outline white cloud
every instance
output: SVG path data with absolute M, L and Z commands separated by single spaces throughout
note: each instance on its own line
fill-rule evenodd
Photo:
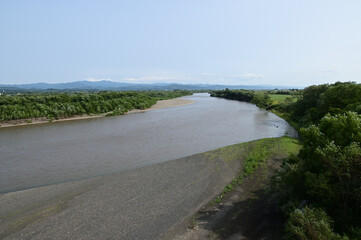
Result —
M 247 84 L 257 84 L 261 83 L 259 81 L 265 78 L 265 74 L 252 73 L 232 74 L 219 75 L 203 73 L 196 76 L 204 82 L 214 84 L 228 84 L 232 85 Z
M 257 79 L 266 77 L 263 75 L 265 74 L 263 74 L 247 73 L 246 74 L 242 74 L 238 77 L 245 79 Z
M 110 81 L 113 79 L 107 78 L 85 78 L 87 79 L 82 79 L 84 80 L 93 82 L 102 81 Z
M 232 79 L 236 78 L 241 79 L 256 79 L 264 78 L 265 76 L 264 74 L 248 73 L 241 74 L 237 74 L 219 75 L 212 74 L 202 73 L 204 74 L 199 74 L 199 76 L 207 78 L 219 78 L 228 79 L 232 78 Z
M 136 77 L 125 77 L 120 80 L 124 82 L 139 83 L 170 83 L 197 84 L 231 84 L 235 85 L 240 84 L 247 84 L 254 83 L 253 81 L 262 79 L 266 76 L 264 74 L 250 73 L 228 75 L 224 75 L 205 73 L 200 74 L 184 75 L 156 75 Z
M 138 77 L 124 78 L 121 80 L 129 82 L 145 83 L 150 82 L 152 83 L 157 82 L 167 82 L 176 80 L 180 80 L 179 78 L 175 77 L 157 76 L 147 76 L 143 77 Z

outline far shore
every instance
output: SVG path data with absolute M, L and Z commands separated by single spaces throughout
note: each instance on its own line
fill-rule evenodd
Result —
M 1 122 L 0 123 L 0 128 L 12 127 L 28 125 L 40 124 L 44 124 L 53 122 L 57 122 L 70 121 L 88 119 L 105 117 L 107 113 L 102 113 L 104 114 L 90 115 L 76 115 L 72 117 L 66 118 L 62 118 L 55 120 L 49 121 L 46 117 L 29 119 L 23 119 Z M 138 109 L 134 109 L 124 114 L 128 114 L 144 112 L 161 109 L 182 106 L 187 105 L 195 103 L 195 101 L 193 100 L 181 98 L 174 98 L 176 99 L 161 100 L 157 101 L 157 103 L 149 108 L 144 110 Z

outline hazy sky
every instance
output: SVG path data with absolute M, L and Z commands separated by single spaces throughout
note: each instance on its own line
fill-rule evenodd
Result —
M 143 83 L 161 82 L 239 84 L 277 84 L 303 86 L 340 81 L 352 81 L 361 82 L 361 0 L 263 0 L 184 0 L 180 1 L 164 0 L 96 0 L 43 0 L 0 0 L 0 83 L 68 82 L 72 81 L 109 79 L 113 81 Z

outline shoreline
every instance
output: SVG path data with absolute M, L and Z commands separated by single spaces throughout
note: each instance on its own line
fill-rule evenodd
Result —
M 59 122 L 72 121 L 89 119 L 100 118 L 104 117 L 109 113 L 103 113 L 96 115 L 76 115 L 72 117 L 49 121 L 46 117 L 30 119 L 22 119 L 3 122 L 0 122 L 0 128 L 5 128 L 23 126 L 33 125 L 40 124 L 45 124 Z M 196 102 L 193 100 L 181 98 L 173 98 L 175 99 L 162 100 L 158 100 L 156 104 L 153 105 L 149 108 L 141 110 L 142 109 L 134 109 L 129 111 L 123 115 L 138 113 L 162 109 L 182 106 L 189 105 Z M 121 114 L 117 116 L 122 116 Z
M 220 149 L 211 151 L 127 171 L 72 182 L 68 182 L 0 194 L 0 238 L 13 239 L 21 238 L 30 239 L 41 239 L 45 238 L 60 239 L 98 239 L 102 237 L 112 239 L 156 239 L 166 233 L 172 232 L 179 233 L 179 224 L 185 221 L 203 205 L 210 201 L 237 173 L 241 166 L 238 161 L 225 161 L 218 153 Z M 238 144 L 223 148 L 228 152 L 237 147 L 243 145 Z
M 244 196 L 246 202 L 253 198 L 253 187 L 248 190 L 247 185 L 252 186 L 260 180 L 264 179 L 262 174 L 258 177 L 250 178 L 250 184 L 242 185 L 236 190 L 227 194 L 222 202 L 215 205 L 209 205 L 210 201 L 220 194 L 226 185 L 230 183 L 238 175 L 244 161 L 259 144 L 270 147 L 270 151 L 277 151 L 277 155 L 271 154 L 268 166 L 270 171 L 279 164 L 282 157 L 289 154 L 282 142 L 287 141 L 296 141 L 291 138 L 283 137 L 258 140 L 228 146 L 182 158 L 131 170 L 77 181 L 61 183 L 47 186 L 0 194 L 0 239 L 42 239 L 46 238 L 59 239 L 98 239 L 102 237 L 113 239 L 117 238 L 128 239 L 208 239 L 209 235 L 217 237 L 218 225 L 227 220 L 216 215 L 227 216 L 229 212 L 237 212 L 240 196 Z M 263 166 L 259 172 L 265 172 Z

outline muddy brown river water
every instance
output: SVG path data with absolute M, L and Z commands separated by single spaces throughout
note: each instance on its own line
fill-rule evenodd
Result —
M 62 182 L 87 178 L 136 168 L 179 158 L 233 144 L 262 138 L 277 137 L 285 135 L 296 136 L 296 131 L 282 119 L 251 104 L 211 97 L 207 94 L 197 94 L 184 98 L 195 100 L 195 104 L 121 116 L 55 123 L 42 125 L 33 125 L 0 129 L 0 193 L 15 191 Z

